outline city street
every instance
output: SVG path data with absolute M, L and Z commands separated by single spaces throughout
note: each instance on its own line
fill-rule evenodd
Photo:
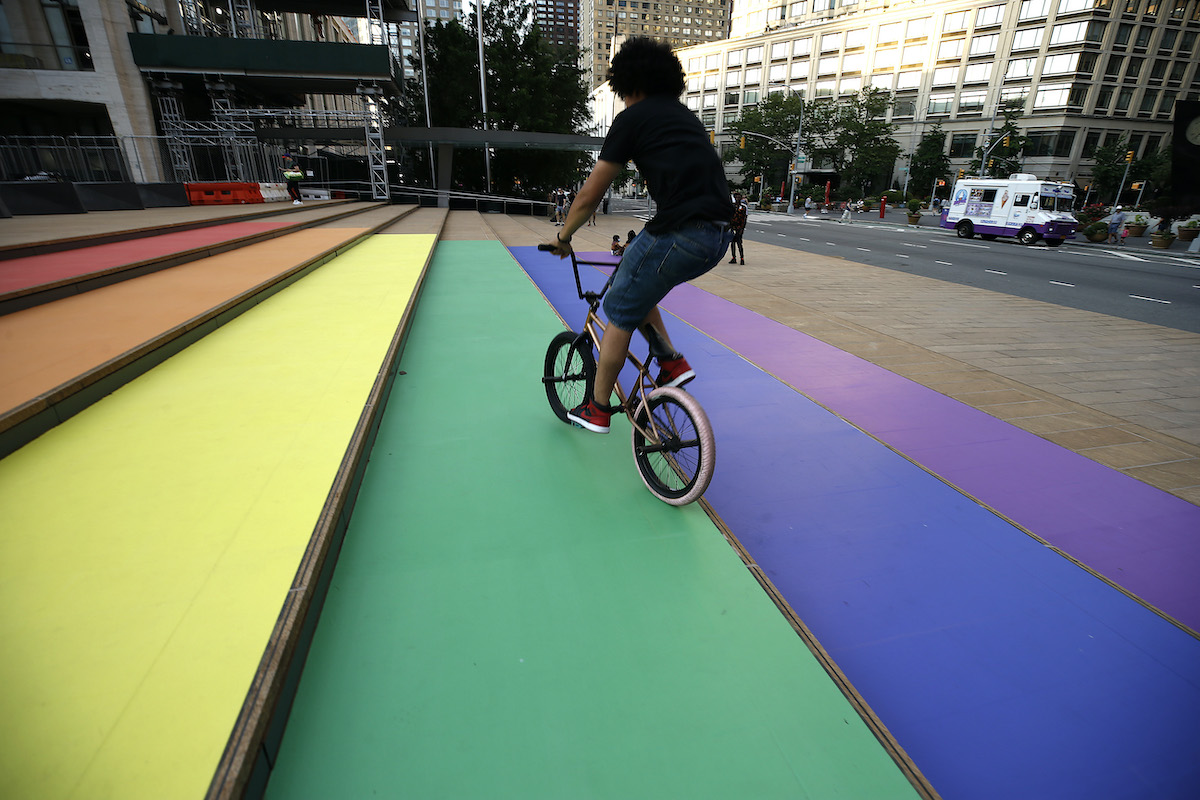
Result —
M 926 213 L 919 227 L 907 226 L 903 210 L 891 209 L 883 222 L 876 211 L 856 214 L 854 224 L 839 224 L 837 211 L 809 219 L 779 213 L 751 211 L 745 237 L 747 257 L 753 259 L 754 242 L 766 243 L 1042 301 L 1192 332 L 1200 332 L 1200 254 L 1188 252 L 1182 243 L 1167 251 L 1150 249 L 1148 237 L 1133 239 L 1124 248 L 1072 240 L 1055 249 L 1040 243 L 1028 248 L 1011 239 L 959 239 L 953 231 L 936 227 L 936 216 Z M 646 217 L 644 201 L 622 201 L 612 209 Z

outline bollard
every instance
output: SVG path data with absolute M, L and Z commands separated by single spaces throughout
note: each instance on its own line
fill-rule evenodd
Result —
M 886 207 L 887 198 L 886 197 L 881 197 L 880 207 L 880 211 L 879 216 L 881 220 L 884 219 Z

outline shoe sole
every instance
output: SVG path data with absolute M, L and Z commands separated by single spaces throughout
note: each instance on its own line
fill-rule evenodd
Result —
M 611 430 L 607 427 L 602 427 L 568 413 L 567 418 L 575 426 L 600 434 L 608 434 Z
M 695 378 L 696 374 L 693 370 L 689 370 L 681 374 L 668 383 L 660 384 L 658 388 L 676 388 L 681 387 Z

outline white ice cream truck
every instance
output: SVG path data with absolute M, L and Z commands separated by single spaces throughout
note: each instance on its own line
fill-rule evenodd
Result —
M 965 178 L 957 181 L 941 221 L 941 227 L 956 230 L 959 237 L 968 239 L 977 234 L 984 239 L 994 239 L 998 236 L 1015 236 L 1022 244 L 1031 245 L 1041 239 L 1050 247 L 1060 246 L 1065 239 L 1073 238 L 1078 222 L 1071 213 L 1074 199 L 1074 184 L 1045 181 L 1029 174 L 1012 174 L 1007 179 Z

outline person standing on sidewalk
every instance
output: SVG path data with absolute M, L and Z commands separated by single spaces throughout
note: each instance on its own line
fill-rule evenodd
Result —
M 618 410 L 608 405 L 634 330 L 642 330 L 661 369 L 656 379 L 657 386 L 680 386 L 695 377 L 695 373 L 669 340 L 658 304 L 672 288 L 708 272 L 723 259 L 731 237 L 727 227 L 732 210 L 723 164 L 698 117 L 678 101 L 686 86 L 684 69 L 668 43 L 643 36 L 628 39 L 611 60 L 607 78 L 615 94 L 625 101 L 625 109 L 614 118 L 597 161 L 555 239 L 547 244 L 550 251 L 563 259 L 572 253 L 571 236 L 580 228 L 630 160 L 636 164 L 657 205 L 657 211 L 627 248 L 602 303 L 609 322 L 601 339 L 593 395 L 568 413 L 568 421 L 596 433 L 609 433 L 611 416 Z
M 741 265 L 745 265 L 744 254 L 743 236 L 748 217 L 748 207 L 740 193 L 735 193 L 734 198 L 735 207 L 729 226 L 732 236 L 730 247 L 730 264 L 735 264 L 740 255 Z
M 1108 226 L 1108 231 L 1109 235 L 1108 244 L 1120 245 L 1124 243 L 1121 236 L 1126 219 L 1126 215 L 1121 206 L 1117 205 L 1114 209 L 1114 213 L 1110 218 Z
M 804 216 L 805 220 L 810 218 L 810 213 L 814 206 L 814 202 L 811 196 L 805 198 L 804 207 L 805 209 Z

